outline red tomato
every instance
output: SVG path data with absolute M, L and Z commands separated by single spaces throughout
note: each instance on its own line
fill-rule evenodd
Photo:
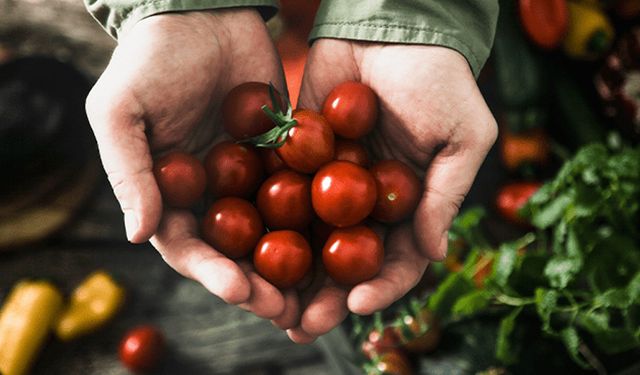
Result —
M 536 182 L 515 182 L 503 186 L 499 191 L 496 198 L 496 208 L 501 216 L 512 223 L 524 226 L 528 226 L 529 224 L 525 219 L 520 216 L 518 212 L 526 203 L 529 199 L 540 187 L 542 183 Z
M 287 169 L 287 166 L 277 154 L 275 150 L 270 148 L 259 148 L 258 150 L 264 165 L 264 169 L 267 175 L 271 175 L 281 170 Z
M 127 368 L 134 372 L 139 373 L 148 372 L 154 369 L 160 362 L 166 350 L 165 339 L 162 333 L 156 327 L 146 325 L 144 326 L 139 326 L 127 332 L 120 344 L 119 351 L 120 360 Z
M 568 8 L 565 0 L 519 0 L 519 11 L 523 27 L 531 40 L 541 48 L 552 49 L 558 46 L 562 41 L 568 28 L 569 20 Z
M 336 139 L 335 144 L 335 150 L 334 159 L 337 160 L 349 161 L 359 165 L 365 168 L 369 166 L 369 157 L 366 148 L 360 144 L 352 140 L 344 139 Z
M 441 334 L 441 329 L 438 321 L 436 317 L 429 309 L 423 308 L 416 317 L 409 314 L 404 316 L 399 325 L 395 327 L 396 333 L 403 348 L 410 352 L 419 354 L 431 352 L 435 350 L 440 342 Z
M 383 263 L 384 253 L 382 241 L 374 231 L 363 225 L 359 225 L 347 228 L 341 228 L 334 230 L 328 239 L 323 249 L 322 257 L 325 268 L 330 277 L 335 281 L 341 284 L 351 286 L 368 280 L 377 275 L 381 268 Z
M 363 168 L 353 163 L 345 161 L 334 161 L 321 168 L 316 174 L 312 182 L 312 204 L 315 211 L 322 220 L 338 227 L 345 227 L 357 224 L 366 218 L 372 211 L 376 203 L 376 183 L 370 172 Z
M 406 355 L 400 349 L 393 349 L 386 352 L 380 356 L 374 359 L 373 366 L 369 366 L 367 373 L 367 375 L 376 375 L 380 374 L 389 375 L 412 375 L 415 373 Z
M 169 205 L 179 208 L 188 208 L 197 202 L 202 196 L 206 187 L 206 174 L 204 168 L 198 159 L 186 153 L 180 152 L 173 152 L 158 159 L 154 164 L 153 170 L 155 178 L 161 193 L 164 199 Z
M 336 86 L 328 95 L 323 105 L 322 113 L 325 117 L 335 133 L 345 138 L 352 139 L 360 138 L 370 132 L 374 126 L 378 115 L 378 100 L 376 95 L 370 87 L 361 83 L 349 81 Z
M 308 243 L 304 237 L 299 233 L 291 230 L 284 230 L 270 232 L 264 235 L 256 247 L 254 255 L 254 265 L 259 274 L 265 279 L 277 287 L 282 289 L 289 288 L 301 281 L 310 269 L 312 261 L 312 253 Z
M 313 173 L 319 168 L 333 159 L 334 153 L 334 134 L 327 122 L 321 115 L 311 110 L 301 109 L 293 112 L 292 116 L 298 124 L 290 129 L 284 144 L 276 149 L 277 154 L 290 168 L 303 173 Z
M 260 188 L 257 194 L 256 205 L 266 225 L 270 230 L 285 229 L 295 229 L 299 231 L 304 230 L 310 224 L 313 217 L 313 211 L 311 203 L 311 180 L 308 176 L 289 170 L 285 170 L 276 173 L 265 181 Z
M 228 93 L 223 102 L 221 112 L 223 127 L 234 139 L 239 140 L 259 135 L 266 132 L 275 126 L 266 114 L 262 111 L 261 106 L 266 105 L 277 112 L 278 108 L 273 108 L 272 102 L 269 92 L 269 85 L 261 82 L 246 82 L 235 87 Z M 274 89 L 279 105 L 282 105 L 282 100 L 278 92 Z
M 418 177 L 412 169 L 402 162 L 395 160 L 385 160 L 377 163 L 370 170 L 376 182 L 377 192 L 377 198 L 375 206 L 371 216 L 377 220 L 386 223 L 392 223 L 400 221 L 406 218 L 413 213 L 421 197 L 421 183 Z
M 376 330 L 371 331 L 366 339 L 363 343 L 361 349 L 366 358 L 371 359 L 395 348 L 399 346 L 399 339 L 393 327 L 388 326 L 384 328 L 383 332 Z
M 250 198 L 259 186 L 264 176 L 263 164 L 256 149 L 249 145 L 234 143 L 230 141 L 224 141 L 214 146 L 207 155 L 204 163 L 207 176 L 209 189 L 215 198 L 220 198 L 230 196 L 234 196 L 244 198 Z
M 202 228 L 202 233 L 204 240 L 214 248 L 232 259 L 244 257 L 252 251 L 259 240 L 264 230 L 264 226 L 256 208 L 247 201 L 236 197 L 227 197 L 214 202 L 204 217 Z

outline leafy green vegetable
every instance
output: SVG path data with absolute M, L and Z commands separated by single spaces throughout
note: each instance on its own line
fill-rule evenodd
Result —
M 521 321 L 540 321 L 539 329 L 551 340 L 557 340 L 563 344 L 570 358 L 581 367 L 600 366 L 597 353 L 617 353 L 640 348 L 640 148 L 609 149 L 603 145 L 596 144 L 584 147 L 570 160 L 564 164 L 554 180 L 544 185 L 529 201 L 522 211 L 539 231 L 536 235 L 531 233 L 518 240 L 502 244 L 496 248 L 488 245 L 480 226 L 484 210 L 472 210 L 462 214 L 453 224 L 452 239 L 462 239 L 470 251 L 461 270 L 450 274 L 429 298 L 427 305 L 441 317 L 453 323 L 463 317 L 488 312 L 501 316 L 496 345 L 496 358 L 506 364 L 513 364 L 519 358 L 513 337 Z M 493 269 L 486 280 L 480 284 L 475 280 L 478 263 L 492 261 Z M 595 345 L 597 350 L 593 351 L 587 345 Z M 525 314 L 528 319 L 517 319 Z

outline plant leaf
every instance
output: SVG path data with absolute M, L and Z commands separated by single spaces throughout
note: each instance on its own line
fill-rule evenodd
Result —
M 574 277 L 581 269 L 583 263 L 581 258 L 577 257 L 570 257 L 565 255 L 557 254 L 550 259 L 545 268 L 544 273 L 552 287 L 560 289 L 565 288 Z
M 474 314 L 486 308 L 489 304 L 491 300 L 491 293 L 486 290 L 482 289 L 483 290 L 475 290 L 464 295 L 459 298 L 452 307 L 452 311 L 453 315 L 460 316 L 466 316 Z
M 461 273 L 453 273 L 446 277 L 438 288 L 435 293 L 430 296 L 428 303 L 428 308 L 441 318 L 450 316 L 452 307 L 460 297 L 475 289 L 473 282 L 467 278 Z
M 558 221 L 564 213 L 566 209 L 572 201 L 572 191 L 568 190 L 543 207 L 541 207 L 533 211 L 533 214 L 531 219 L 531 223 L 538 228 L 545 229 L 549 227 Z
M 535 291 L 535 300 L 536 310 L 543 323 L 543 331 L 549 333 L 553 333 L 551 325 L 551 315 L 557 307 L 558 295 L 557 291 L 551 289 L 537 288 Z
M 512 364 L 516 362 L 518 356 L 511 344 L 511 336 L 514 330 L 516 320 L 522 309 L 522 307 L 518 307 L 502 319 L 499 326 L 496 344 L 496 358 L 505 364 Z
M 560 337 L 568 352 L 572 359 L 580 366 L 584 368 L 590 368 L 590 365 L 586 362 L 584 360 L 580 354 L 580 349 L 581 341 L 578 335 L 577 331 L 574 326 L 570 326 L 560 331 Z

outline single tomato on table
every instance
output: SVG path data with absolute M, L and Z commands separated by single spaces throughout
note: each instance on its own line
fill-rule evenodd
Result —
M 397 160 L 384 160 L 375 164 L 370 170 L 376 182 L 377 192 L 377 196 L 376 203 L 371 216 L 377 220 L 386 223 L 394 223 L 403 220 L 413 213 L 418 204 L 422 192 L 420 180 L 414 171 L 405 164 Z
M 259 82 L 247 82 L 237 86 L 230 91 L 225 98 L 222 104 L 222 124 L 227 133 L 237 140 L 241 140 L 262 134 L 273 128 L 274 124 L 264 112 L 261 108 L 265 105 L 275 111 L 280 111 L 282 104 L 282 100 L 278 92 L 265 83 Z M 274 106 L 270 90 L 273 90 L 273 98 L 276 102 Z M 274 108 L 276 106 L 280 108 Z
M 369 171 L 353 163 L 345 161 L 333 161 L 320 169 L 313 178 L 311 194 L 313 208 L 320 218 L 327 223 L 339 227 L 351 226 L 359 223 L 371 213 L 376 203 L 376 182 Z
M 119 350 L 119 354 L 121 361 L 127 368 L 136 373 L 142 373 L 151 371 L 158 366 L 166 350 L 166 344 L 164 336 L 160 330 L 153 326 L 147 325 L 143 325 L 135 328 L 127 332 L 120 344 Z
M 255 249 L 254 256 L 254 265 L 257 271 L 263 278 L 277 287 L 283 289 L 292 287 L 302 280 L 309 271 L 312 263 L 312 254 L 311 249 L 307 241 L 300 233 L 289 230 L 283 230 L 279 231 L 273 231 L 266 234 L 261 238 Z
M 194 157 L 184 152 L 172 152 L 160 158 L 154 163 L 153 172 L 160 191 L 164 200 L 170 205 L 177 208 L 188 208 L 197 202 L 202 196 L 206 188 L 206 175 L 205 170 L 200 161 Z
M 336 86 L 329 94 L 323 103 L 322 114 L 327 120 L 334 132 L 339 136 L 350 139 L 357 139 L 369 133 L 373 128 L 378 116 L 378 99 L 374 91 L 366 85 L 358 82 L 349 81 Z
M 203 239 L 215 249 L 232 259 L 240 258 L 249 254 L 255 247 L 261 236 L 264 231 L 264 226 L 261 218 L 257 210 L 252 204 L 245 200 L 234 197 L 227 197 L 214 202 L 206 214 L 202 224 L 202 233 Z
M 363 225 L 359 225 L 347 228 L 339 228 L 333 231 L 329 237 L 323 249 L 322 256 L 323 263 L 328 275 L 335 281 L 340 284 L 347 286 L 352 286 L 368 280 L 376 276 L 382 267 L 384 258 L 384 250 L 382 241 L 374 231 Z
M 311 179 L 307 176 L 291 170 L 283 170 L 269 177 L 262 185 L 257 194 L 256 205 L 266 225 L 271 230 L 288 229 L 293 229 L 301 231 L 307 228 L 313 218 L 313 209 L 311 203 Z
M 244 198 L 250 198 L 258 188 L 264 176 L 264 171 L 262 161 L 256 149 L 249 145 L 245 144 L 240 144 L 229 141 L 224 141 L 214 146 L 207 154 L 204 164 L 208 181 L 209 189 L 213 196 L 217 198 L 232 196 Z

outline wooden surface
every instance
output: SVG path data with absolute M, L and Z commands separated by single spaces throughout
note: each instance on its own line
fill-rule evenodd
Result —
M 11 253 L 0 254 L 0 301 L 4 298 L 14 283 L 23 278 L 43 278 L 52 280 L 66 292 L 92 271 L 101 268 L 109 272 L 126 287 L 128 294 L 126 306 L 112 323 L 97 333 L 69 344 L 50 340 L 34 369 L 33 374 L 127 374 L 126 370 L 119 364 L 116 351 L 120 339 L 127 330 L 139 324 L 156 324 L 166 334 L 170 348 L 159 374 L 331 374 L 317 345 L 304 346 L 293 344 L 284 334 L 269 323 L 234 306 L 230 306 L 210 294 L 197 283 L 183 278 L 167 266 L 149 245 L 130 245 L 111 241 L 75 243 L 65 242 L 54 245 L 43 245 Z

